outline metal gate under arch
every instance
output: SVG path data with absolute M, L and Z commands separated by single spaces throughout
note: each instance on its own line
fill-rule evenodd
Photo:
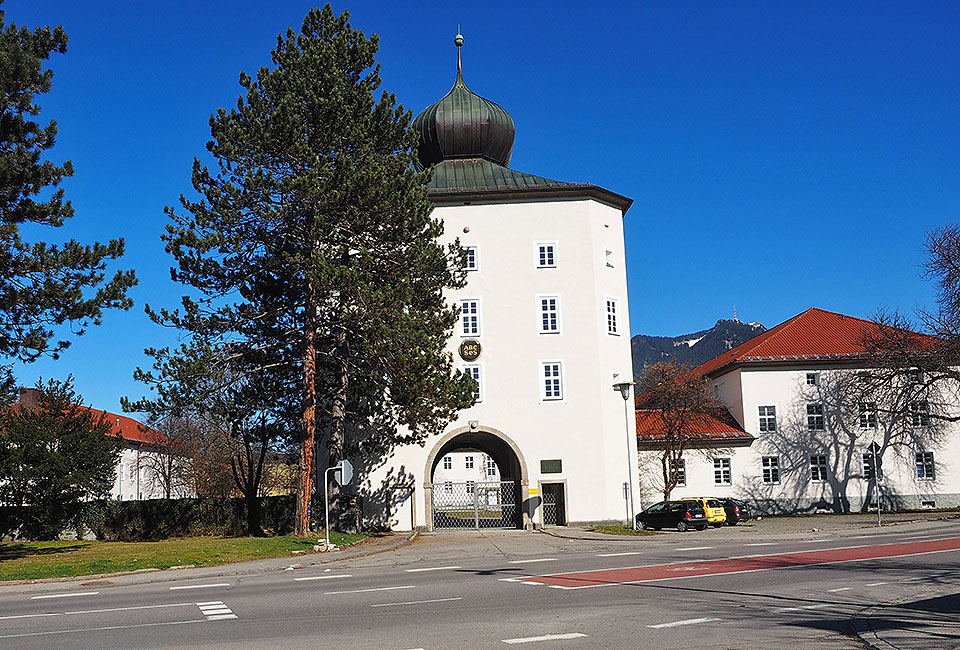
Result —
M 438 529 L 491 528 L 520 528 L 519 481 L 483 482 L 446 482 L 433 484 L 432 513 L 434 528 Z

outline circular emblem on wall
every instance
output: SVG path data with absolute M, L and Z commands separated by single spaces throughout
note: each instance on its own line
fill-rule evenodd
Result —
M 481 346 L 480 342 L 474 339 L 467 339 L 462 341 L 459 347 L 459 356 L 465 361 L 471 362 L 477 360 L 481 353 Z

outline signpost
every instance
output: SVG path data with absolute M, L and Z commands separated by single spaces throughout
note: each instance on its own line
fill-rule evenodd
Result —
M 325 470 L 324 492 L 325 500 L 325 533 L 326 549 L 330 547 L 329 533 L 330 529 L 328 488 L 329 480 L 327 474 L 334 471 L 334 479 L 339 485 L 344 486 L 350 483 L 353 477 L 353 469 L 352 465 L 348 460 L 344 459 L 339 461 L 336 465 Z

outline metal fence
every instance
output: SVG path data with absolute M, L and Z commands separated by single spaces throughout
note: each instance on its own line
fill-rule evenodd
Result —
M 504 482 L 447 482 L 433 484 L 433 517 L 434 527 L 440 529 L 463 528 L 520 528 L 518 518 L 520 514 L 517 502 L 519 485 L 515 480 Z

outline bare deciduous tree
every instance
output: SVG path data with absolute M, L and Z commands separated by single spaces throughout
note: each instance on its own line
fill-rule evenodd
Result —
M 646 367 L 638 385 L 638 408 L 646 410 L 657 422 L 657 432 L 643 447 L 658 451 L 660 476 L 658 480 L 664 499 L 669 499 L 673 489 L 677 487 L 682 475 L 682 460 L 688 451 L 706 451 L 703 447 L 702 423 L 705 418 L 713 417 L 725 411 L 723 406 L 709 394 L 706 378 L 695 374 L 674 361 L 657 363 Z M 710 447 L 710 454 L 718 450 L 714 447 Z

